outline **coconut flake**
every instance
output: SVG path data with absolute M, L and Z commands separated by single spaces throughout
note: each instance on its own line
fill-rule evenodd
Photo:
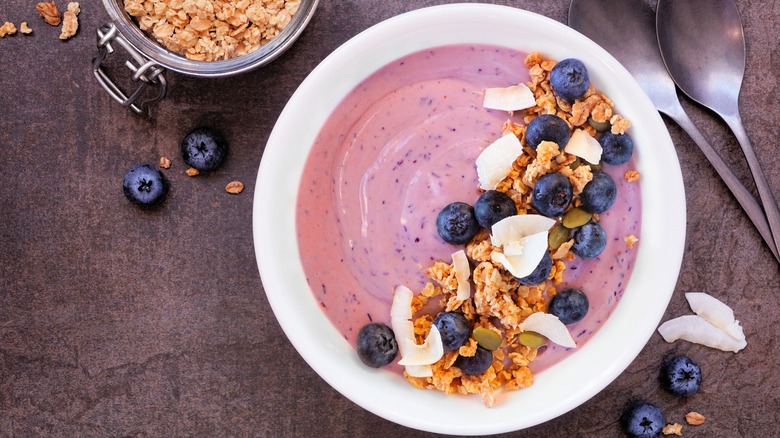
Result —
M 593 137 L 585 131 L 581 129 L 576 129 L 572 134 L 564 149 L 565 152 L 579 157 L 584 159 L 592 164 L 597 164 L 600 162 L 603 149 L 599 142 Z
M 507 217 L 496 223 L 491 228 L 491 244 L 498 247 L 503 246 L 513 241 L 517 241 L 525 237 L 542 232 L 547 232 L 556 224 L 555 220 L 541 215 L 527 214 L 520 214 Z
M 485 190 L 493 190 L 508 175 L 512 168 L 513 163 L 522 152 L 522 146 L 519 140 L 514 134 L 510 133 L 498 139 L 482 151 L 476 160 L 476 166 L 480 187 Z
M 402 338 L 400 343 L 406 344 L 403 348 L 405 351 L 402 358 L 399 362 L 400 365 L 429 365 L 438 361 L 444 355 L 443 345 L 440 333 L 438 329 L 435 325 L 431 325 L 430 331 L 423 344 L 416 344 L 415 339 Z
M 680 339 L 725 351 L 731 351 L 735 353 L 743 349 L 747 344 L 745 339 L 740 340 L 736 339 L 698 315 L 684 315 L 665 322 L 657 329 L 666 342 L 670 343 Z
M 408 320 L 412 318 L 411 305 L 414 293 L 407 287 L 402 285 L 399 285 L 395 288 L 393 300 L 391 307 L 391 318 L 399 318 L 403 320 Z
M 487 88 L 484 93 L 483 108 L 509 111 L 516 111 L 532 107 L 536 104 L 536 100 L 532 91 L 524 84 L 520 84 L 502 88 Z
M 407 374 L 411 377 L 416 377 L 420 378 L 427 377 L 432 377 L 433 375 L 432 369 L 431 365 L 407 365 L 405 368 Z
M 688 292 L 685 296 L 692 310 L 707 321 L 725 332 L 737 340 L 745 340 L 744 332 L 738 320 L 735 319 L 733 310 L 724 303 L 706 293 L 700 292 Z
M 408 287 L 400 285 L 395 288 L 393 300 L 391 307 L 391 324 L 401 357 L 399 364 L 405 365 L 407 374 L 413 377 L 428 377 L 432 376 L 431 364 L 439 360 L 443 354 L 443 344 L 438 329 L 432 325 L 431 330 L 425 341 L 422 345 L 416 344 L 413 322 L 411 320 L 412 316 L 411 305 L 414 294 Z M 438 354 L 438 358 L 429 362 L 428 361 Z
M 467 299 L 471 296 L 471 289 L 469 281 L 471 273 L 469 262 L 464 250 L 460 250 L 452 254 L 453 266 L 458 285 L 456 300 L 463 301 Z
M 544 336 L 549 340 L 557 344 L 567 348 L 576 348 L 576 344 L 568 329 L 560 320 L 557 316 L 543 312 L 535 312 L 528 316 L 520 325 L 521 331 L 532 331 L 540 334 Z
M 523 238 L 515 244 L 509 246 L 510 252 L 515 254 L 508 254 L 495 251 L 491 254 L 492 258 L 499 263 L 514 276 L 518 278 L 522 278 L 531 274 L 539 264 L 548 248 L 548 235 L 547 230 L 539 233 L 529 236 Z

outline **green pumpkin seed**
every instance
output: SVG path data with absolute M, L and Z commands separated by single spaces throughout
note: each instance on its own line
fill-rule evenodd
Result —
M 518 338 L 521 345 L 531 348 L 538 348 L 545 344 L 547 338 L 541 334 L 531 331 L 525 331 L 521 332 Z
M 570 240 L 571 231 L 562 224 L 558 224 L 549 232 L 548 239 L 548 244 L 551 249 L 557 249 L 564 243 Z
M 596 131 L 600 132 L 604 132 L 610 129 L 611 125 L 609 121 L 600 122 L 596 122 L 590 115 L 587 120 L 587 121 L 591 127 L 593 127 Z
M 489 329 L 481 327 L 476 327 L 472 333 L 472 337 L 476 340 L 479 345 L 486 349 L 491 351 L 495 350 L 501 346 L 502 340 L 501 335 Z
M 592 214 L 587 212 L 580 208 L 573 208 L 568 211 L 564 217 L 562 222 L 563 226 L 567 228 L 572 229 L 582 226 L 589 222 L 592 218 Z

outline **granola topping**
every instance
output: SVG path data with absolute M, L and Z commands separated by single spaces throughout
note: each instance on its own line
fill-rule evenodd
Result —
M 569 348 L 577 347 L 567 328 L 555 316 L 546 313 L 548 300 L 556 294 L 556 285 L 563 283 L 567 263 L 573 256 L 570 252 L 574 239 L 563 243 L 552 251 L 553 266 L 547 280 L 536 286 L 523 286 L 505 265 L 507 247 L 497 237 L 494 225 L 493 237 L 485 230 L 480 231 L 466 246 L 466 254 L 475 265 L 472 276 L 474 289 L 471 297 L 458 296 L 457 292 L 464 277 L 456 275 L 455 265 L 440 261 L 434 262 L 425 272 L 431 281 L 412 302 L 412 314 L 417 315 L 431 298 L 438 298 L 441 309 L 461 312 L 473 326 L 471 340 L 456 352 L 446 352 L 440 361 L 431 364 L 431 376 L 415 376 L 405 373 L 407 380 L 417 388 L 438 390 L 448 394 L 480 394 L 483 403 L 489 407 L 495 403 L 497 389 L 514 390 L 530 386 L 534 380 L 529 365 L 537 356 L 538 350 L 521 344 L 518 335 L 524 331 L 543 332 L 552 340 Z M 554 96 L 548 76 L 555 62 L 543 59 L 539 53 L 532 53 L 525 59 L 531 75 L 528 87 L 535 95 L 536 105 L 522 111 L 525 123 L 540 114 L 556 114 L 573 126 L 583 126 L 583 135 L 592 136 L 596 133 L 586 122 L 589 116 L 600 122 L 609 120 L 613 131 L 624 132 L 631 124 L 613 111 L 611 100 L 591 88 L 582 99 L 571 104 Z M 532 210 L 528 194 L 538 179 L 547 173 L 558 172 L 570 179 L 575 194 L 579 194 L 592 178 L 591 166 L 577 163 L 578 157 L 564 151 L 554 142 L 542 141 L 535 150 L 524 146 L 507 175 L 494 187 L 512 197 L 521 215 Z M 500 348 L 493 349 L 493 365 L 481 376 L 466 375 L 454 365 L 458 355 L 474 356 L 478 342 L 485 342 L 480 335 L 488 333 L 500 338 Z M 433 317 L 427 313 L 415 318 L 414 330 L 418 343 L 428 335 Z M 504 136 L 513 135 L 523 141 L 526 126 L 510 121 L 503 124 L 501 131 Z M 624 239 L 630 249 L 638 239 L 631 234 Z M 600 220 L 595 213 L 591 220 Z

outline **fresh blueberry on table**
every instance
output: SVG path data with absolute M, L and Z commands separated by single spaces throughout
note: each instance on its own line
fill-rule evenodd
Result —
M 652 404 L 645 402 L 634 402 L 626 406 L 620 418 L 620 424 L 622 429 L 627 436 L 634 438 L 650 438 L 658 436 L 662 431 L 665 424 L 665 419 L 663 414 L 659 408 Z
M 482 194 L 475 203 L 474 208 L 477 222 L 485 229 L 490 230 L 494 224 L 507 217 L 513 216 L 517 214 L 517 208 L 515 202 L 506 194 L 502 192 L 494 190 L 489 190 Z
M 398 353 L 398 348 L 394 333 L 391 328 L 382 323 L 369 323 L 361 328 L 358 334 L 357 341 L 357 352 L 359 357 L 364 364 L 374 368 L 379 368 L 387 365 L 393 361 Z
M 475 216 L 474 208 L 467 204 L 462 202 L 454 202 L 444 207 L 438 215 L 436 223 L 439 236 L 446 242 L 453 244 L 464 244 L 472 239 L 479 229 L 479 225 Z
M 589 301 L 586 295 L 581 290 L 574 288 L 568 288 L 557 293 L 550 302 L 548 306 L 548 312 L 559 318 L 563 324 L 572 324 L 584 318 L 589 309 Z
M 552 258 L 548 252 L 545 252 L 543 257 L 532 273 L 525 277 L 518 278 L 519 284 L 531 286 L 539 284 L 546 280 L 551 271 L 552 265 Z
M 576 229 L 573 234 L 574 242 L 571 249 L 574 254 L 582 258 L 594 258 L 601 254 L 606 246 L 607 240 L 606 233 L 603 227 L 599 223 L 590 222 Z
M 223 137 L 216 131 L 208 128 L 197 128 L 188 134 L 181 142 L 181 150 L 182 156 L 186 164 L 200 171 L 212 171 L 218 168 L 222 163 L 227 153 L 227 143 Z
M 558 173 L 550 173 L 542 176 L 534 186 L 532 193 L 532 204 L 533 208 L 542 215 L 549 217 L 556 217 L 562 215 L 569 206 L 572 200 L 573 192 L 571 182 L 564 176 Z
M 555 65 L 550 73 L 550 83 L 555 93 L 562 98 L 570 102 L 580 98 L 586 93 L 590 86 L 589 75 L 588 71 L 584 64 L 579 60 L 574 58 L 568 58 L 559 62 Z
M 478 346 L 474 356 L 458 356 L 454 364 L 456 367 L 460 368 L 463 373 L 467 375 L 481 375 L 491 367 L 493 360 L 493 355 L 491 351 L 479 346 Z
M 525 136 L 526 143 L 530 146 L 536 149 L 542 141 L 551 141 L 556 143 L 562 150 L 568 142 L 571 135 L 569 125 L 561 118 L 555 115 L 547 114 L 536 116 L 527 126 Z
M 443 347 L 445 351 L 452 351 L 458 349 L 468 341 L 471 331 L 468 322 L 462 313 L 454 312 L 442 312 L 437 315 L 433 322 L 439 331 L 441 336 Z
M 134 203 L 144 206 L 149 206 L 157 204 L 163 200 L 167 194 L 169 187 L 168 181 L 160 170 L 149 164 L 136 164 L 129 169 L 125 175 L 123 181 L 123 191 L 128 200 Z
M 613 165 L 617 165 L 625 163 L 631 158 L 634 148 L 632 139 L 626 134 L 614 134 L 608 130 L 600 136 L 599 141 L 602 147 L 602 161 L 607 164 Z
M 663 388 L 675 396 L 686 397 L 695 393 L 699 390 L 702 378 L 701 370 L 698 364 L 685 355 L 679 355 L 665 359 L 660 369 L 659 379 Z
M 593 172 L 591 181 L 587 183 L 579 197 L 582 203 L 581 208 L 590 213 L 600 213 L 609 209 L 614 203 L 617 197 L 617 188 L 615 183 L 611 176 L 603 172 Z

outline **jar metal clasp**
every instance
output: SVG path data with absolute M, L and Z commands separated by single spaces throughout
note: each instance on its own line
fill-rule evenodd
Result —
M 97 29 L 97 42 L 98 54 L 93 60 L 93 73 L 98 81 L 111 97 L 125 107 L 129 107 L 137 113 L 143 114 L 147 106 L 165 97 L 167 89 L 167 82 L 163 74 L 166 69 L 155 62 L 145 58 L 123 37 L 114 24 L 107 24 Z M 116 51 L 111 43 L 116 43 L 126 51 L 132 59 L 125 60 L 125 66 L 132 71 L 132 81 L 139 83 L 134 92 L 128 95 L 120 89 L 106 72 L 103 64 L 107 57 Z M 139 103 L 137 102 L 150 85 L 160 88 L 156 95 Z

